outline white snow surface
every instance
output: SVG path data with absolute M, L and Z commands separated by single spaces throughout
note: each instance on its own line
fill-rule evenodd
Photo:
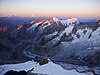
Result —
M 35 29 L 38 25 L 35 24 L 30 27 L 26 29 L 31 32 L 35 30 Z
M 37 62 L 31 61 L 26 61 L 28 62 L 17 64 L 11 64 L 1 65 L 0 68 L 0 75 L 2 75 L 6 72 L 10 70 L 13 70 L 18 71 L 23 70 L 27 71 L 33 68 L 34 66 L 34 70 L 31 72 L 36 73 L 41 73 L 51 75 L 88 75 L 84 73 L 79 73 L 75 71 L 77 70 L 66 70 L 64 69 L 60 66 L 56 64 L 55 64 L 52 62 L 51 61 L 47 64 L 41 66 L 36 63 Z
M 67 25 L 72 25 L 79 24 L 79 22 L 77 18 L 73 18 L 73 17 L 69 19 L 67 19 Z
M 59 19 L 55 17 L 52 18 L 54 22 L 60 21 L 59 20 Z
M 67 20 L 61 20 L 60 22 L 65 26 L 67 26 Z
M 66 20 L 61 20 L 60 22 L 65 26 L 73 25 L 78 24 L 80 23 L 78 19 L 76 18 L 72 18 L 74 17 L 70 18 Z

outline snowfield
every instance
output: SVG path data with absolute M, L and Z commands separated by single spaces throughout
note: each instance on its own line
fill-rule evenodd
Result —
M 51 75 L 88 75 L 84 73 L 79 73 L 75 71 L 77 70 L 66 70 L 62 68 L 62 67 L 58 65 L 53 63 L 54 62 L 49 62 L 49 63 L 41 66 L 37 63 L 33 61 L 26 61 L 28 62 L 17 64 L 11 64 L 1 65 L 0 68 L 0 75 L 2 75 L 6 72 L 10 70 L 13 70 L 18 71 L 23 70 L 27 71 L 33 68 L 34 66 L 34 70 L 31 72 L 35 73 L 39 73 Z M 89 75 L 90 75 L 90 74 L 89 73 Z

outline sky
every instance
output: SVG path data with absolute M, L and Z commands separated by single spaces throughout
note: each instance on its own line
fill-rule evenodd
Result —
M 0 15 L 3 16 L 7 15 L 8 16 L 12 15 L 21 16 L 70 16 L 85 17 L 100 17 L 100 0 L 0 0 Z

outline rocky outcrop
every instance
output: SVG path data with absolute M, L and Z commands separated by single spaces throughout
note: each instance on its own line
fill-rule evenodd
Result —
M 8 70 L 10 71 L 8 71 L 3 75 L 48 75 L 48 74 L 36 73 L 32 73 L 28 71 L 27 72 L 23 70 L 18 72 L 19 71 Z

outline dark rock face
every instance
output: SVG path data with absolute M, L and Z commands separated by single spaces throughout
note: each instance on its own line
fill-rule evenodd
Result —
M 93 55 L 89 55 L 85 58 L 83 60 L 87 63 L 90 68 L 97 66 L 99 66 L 100 68 L 100 57 L 99 59 L 100 55 L 100 51 L 98 52 L 97 52 Z
M 41 57 L 36 56 L 34 59 L 34 61 L 38 62 L 40 64 L 38 65 L 43 65 L 48 63 L 50 61 L 47 59 L 45 59 Z
M 18 71 L 20 72 L 11 70 L 9 71 L 8 71 L 3 75 L 27 75 L 27 72 L 23 70 L 24 71 Z
M 31 73 L 31 71 L 27 71 L 27 72 L 23 70 L 21 71 L 16 71 L 11 70 L 7 71 L 4 75 L 48 75 L 48 74 L 36 73 Z
M 20 71 L 19 70 L 18 75 L 27 75 L 27 72 L 25 71 Z
M 17 71 L 9 70 L 11 71 L 7 71 L 4 75 L 18 75 L 18 72 Z
M 100 28 L 100 20 L 97 20 L 96 23 L 95 23 L 89 26 L 93 29 L 94 32 L 99 26 Z
M 28 43 L 29 46 L 29 42 L 24 42 L 24 38 L 25 39 L 27 38 L 31 36 L 30 35 L 26 30 L 26 28 L 23 28 L 19 30 L 14 26 L 9 26 L 9 30 L 4 32 L 0 32 L 0 64 L 11 63 L 10 61 L 12 61 L 12 63 L 24 62 L 29 59 L 26 57 L 25 56 L 23 53 L 23 49 L 25 49 L 25 47 Z M 27 34 L 28 37 L 26 37 Z

